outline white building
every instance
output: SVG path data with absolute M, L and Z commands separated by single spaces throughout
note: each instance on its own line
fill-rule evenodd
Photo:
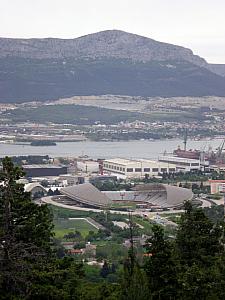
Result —
M 64 175 L 60 175 L 58 179 L 58 181 L 63 183 L 64 186 L 68 186 L 69 184 L 69 186 L 78 184 L 83 183 L 84 183 L 84 177 L 75 175 L 66 174 Z
M 161 162 L 168 164 L 172 164 L 176 169 L 176 172 L 183 171 L 181 172 L 186 172 L 190 171 L 199 170 L 201 169 L 201 165 L 200 160 L 184 158 L 173 156 L 162 156 L 157 159 Z
M 146 174 L 150 176 L 156 176 L 160 173 L 168 173 L 175 172 L 176 170 L 175 166 L 170 164 L 161 162 L 142 159 L 135 160 L 129 159 L 116 158 L 114 159 L 109 159 L 104 161 L 103 164 L 103 170 L 110 173 L 123 175 L 127 177 L 142 177 L 146 175 Z
M 77 166 L 78 170 L 79 170 L 85 173 L 91 173 L 96 172 L 94 173 L 99 173 L 99 163 L 97 161 L 87 160 L 79 160 L 81 161 L 77 161 Z

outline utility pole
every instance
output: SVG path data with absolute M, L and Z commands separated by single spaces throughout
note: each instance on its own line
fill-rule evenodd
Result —
M 224 188 L 223 194 L 224 202 L 223 200 L 224 208 L 224 218 L 223 216 L 224 225 L 225 227 L 225 190 Z
M 130 238 L 130 245 L 131 243 L 130 252 L 130 267 L 131 275 L 133 274 L 134 266 L 135 257 L 134 253 L 134 249 L 133 232 L 133 224 L 132 217 L 132 213 L 130 210 L 129 215 L 129 222 Z
M 188 130 L 186 127 L 184 134 L 184 149 L 186 152 L 187 146 L 188 132 Z

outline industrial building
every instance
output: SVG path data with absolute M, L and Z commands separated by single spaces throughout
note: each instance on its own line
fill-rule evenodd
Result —
M 43 165 L 23 165 L 22 167 L 26 174 L 26 177 L 34 177 L 51 176 L 58 176 L 63 174 L 67 174 L 67 167 L 63 165 L 45 164 L 41 164 Z
M 104 183 L 113 182 L 117 181 L 117 176 L 103 175 L 99 175 L 95 176 L 91 176 L 89 179 L 89 181 L 90 183 L 95 185 L 97 183 Z
M 73 185 L 79 184 L 83 184 L 85 180 L 86 179 L 82 176 L 79 176 L 67 174 L 63 174 L 65 175 L 60 175 L 58 179 L 58 181 L 63 183 L 64 187 L 66 185 L 72 186 Z
M 173 156 L 162 156 L 157 160 L 164 163 L 173 165 L 175 167 L 176 171 L 177 172 L 181 171 L 182 172 L 187 172 L 191 171 L 200 170 L 201 169 L 201 165 L 200 160 L 195 159 L 191 159 L 179 157 Z
M 77 166 L 78 170 L 79 170 L 85 173 L 91 173 L 95 172 L 98 173 L 99 171 L 99 163 L 97 161 L 89 160 L 85 159 L 87 160 L 78 160 L 77 162 Z
M 127 177 L 144 177 L 145 175 L 152 176 L 156 176 L 161 173 L 169 173 L 176 172 L 176 167 L 172 164 L 144 159 L 140 159 L 136 160 L 128 159 L 117 158 L 115 159 L 109 159 L 104 161 L 103 164 L 103 170 L 112 174 L 121 174 L 126 176 Z
M 220 173 L 225 173 L 225 164 L 219 163 L 218 164 L 210 165 L 210 170 L 213 171 Z

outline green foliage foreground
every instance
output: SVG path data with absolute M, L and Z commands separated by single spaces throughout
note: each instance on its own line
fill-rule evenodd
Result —
M 10 158 L 4 158 L 0 177 L 1 184 L 0 189 L 0 299 L 50 299 L 107 300 L 123 300 L 188 299 L 225 299 L 225 263 L 224 240 L 224 228 L 223 223 L 219 224 L 211 222 L 201 209 L 193 209 L 190 203 L 186 203 L 185 212 L 182 216 L 178 227 L 176 239 L 172 241 L 166 239 L 162 228 L 156 225 L 152 229 L 153 233 L 152 237 L 146 241 L 144 262 L 141 266 L 137 261 L 133 247 L 132 246 L 126 259 L 125 257 L 123 270 L 116 282 L 111 283 L 105 279 L 108 275 L 107 262 L 99 274 L 103 277 L 102 281 L 96 282 L 89 281 L 90 276 L 86 276 L 83 266 L 70 257 L 56 258 L 56 246 L 53 241 L 53 226 L 51 213 L 46 205 L 39 206 L 32 202 L 29 193 L 25 193 L 23 186 L 16 182 L 23 174 L 20 168 L 14 166 Z

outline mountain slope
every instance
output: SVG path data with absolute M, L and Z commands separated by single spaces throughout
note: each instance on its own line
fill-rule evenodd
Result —
M 0 38 L 0 102 L 18 102 L 34 100 L 43 100 L 80 95 L 121 94 L 125 95 L 156 96 L 203 96 L 210 95 L 225 96 L 224 78 L 208 70 L 208 63 L 203 59 L 194 55 L 191 50 L 182 47 L 159 42 L 151 39 L 120 31 L 105 31 L 70 40 L 54 39 L 14 39 Z
M 215 73 L 216 74 L 217 74 L 221 76 L 225 77 L 225 64 L 209 64 L 208 67 L 208 69 Z
M 190 49 L 170 44 L 159 42 L 152 39 L 118 30 L 108 30 L 73 39 L 56 39 L 52 38 L 40 39 L 10 39 L 4 38 L 0 39 L 0 57 L 6 57 L 10 56 L 39 59 L 50 59 L 54 58 L 58 59 L 63 58 L 85 59 L 90 58 L 106 58 L 131 59 L 134 61 L 154 61 L 185 60 L 200 66 L 207 66 L 206 61 L 198 56 L 194 55 Z

